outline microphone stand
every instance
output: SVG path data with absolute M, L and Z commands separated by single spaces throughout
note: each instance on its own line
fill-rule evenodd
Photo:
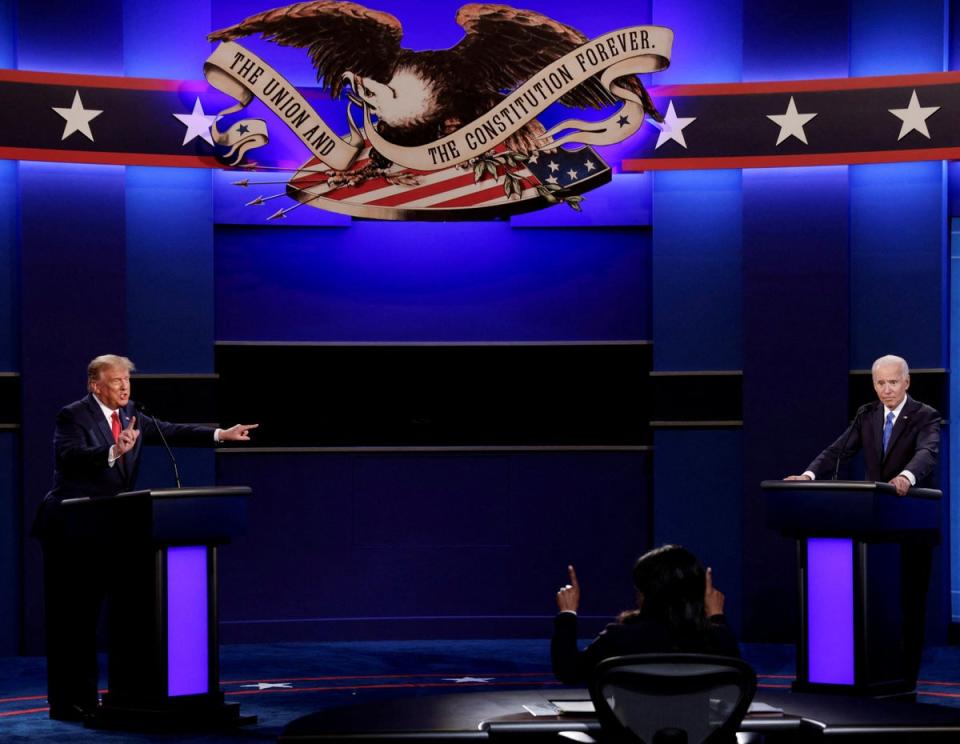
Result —
M 153 425 L 159 436 L 162 444 L 168 455 L 172 464 L 177 489 L 182 489 L 182 487 L 178 466 L 172 451 L 167 442 L 161 428 L 158 425 L 155 418 L 148 413 L 145 407 L 141 404 L 137 404 L 136 409 L 140 414 L 146 416 L 146 418 L 152 421 Z
M 853 430 L 856 426 L 859 420 L 874 404 L 869 403 L 861 406 L 857 411 L 854 418 L 845 433 L 841 447 L 837 455 L 835 467 L 832 479 L 834 481 L 838 480 L 838 475 L 842 457 L 851 434 Z

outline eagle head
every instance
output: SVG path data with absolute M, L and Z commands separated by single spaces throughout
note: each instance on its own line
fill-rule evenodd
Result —
M 380 121 L 392 128 L 403 129 L 416 127 L 435 118 L 439 112 L 439 98 L 437 85 L 413 66 L 401 66 L 396 69 L 388 82 L 382 83 L 370 77 L 363 77 L 354 73 L 346 73 L 345 78 L 350 84 L 354 94 L 374 112 Z

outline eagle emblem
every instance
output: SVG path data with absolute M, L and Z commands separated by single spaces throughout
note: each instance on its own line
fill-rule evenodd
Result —
M 392 219 L 451 219 L 510 214 L 561 202 L 579 210 L 582 193 L 610 179 L 610 169 L 589 145 L 617 142 L 637 129 L 645 114 L 660 122 L 662 117 L 636 73 L 663 69 L 668 63 L 672 33 L 659 27 L 632 27 L 592 41 L 572 27 L 537 12 L 502 5 L 478 3 L 461 6 L 455 18 L 465 36 L 452 49 L 416 51 L 402 47 L 403 27 L 395 16 L 351 2 L 324 0 L 295 4 L 258 13 L 234 25 L 210 33 L 209 40 L 223 43 L 207 62 L 207 77 L 218 89 L 225 78 L 244 92 L 228 91 L 242 105 L 256 96 L 284 118 L 314 155 L 296 171 L 286 190 L 296 202 L 359 216 Z M 236 41 L 256 34 L 281 46 L 304 48 L 315 69 L 319 88 L 333 99 L 347 99 L 350 136 L 335 135 L 305 101 L 280 97 L 278 91 L 292 95 L 293 87 Z M 554 103 L 574 109 L 618 109 L 601 122 L 568 121 L 549 130 L 537 118 Z M 265 131 L 253 138 L 248 120 L 214 133 L 234 158 L 265 140 Z M 354 107 L 362 113 L 362 122 L 355 122 Z

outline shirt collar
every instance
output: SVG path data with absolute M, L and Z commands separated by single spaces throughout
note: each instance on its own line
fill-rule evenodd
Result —
M 92 396 L 100 408 L 106 418 L 110 420 L 115 410 L 119 411 L 119 409 L 111 409 L 103 404 L 100 400 L 95 394 L 91 393 Z
M 891 411 L 894 413 L 894 421 L 898 418 L 909 397 L 905 395 L 903 399 L 898 406 Z M 884 419 L 887 415 L 891 410 L 892 409 L 887 409 L 884 405 Z

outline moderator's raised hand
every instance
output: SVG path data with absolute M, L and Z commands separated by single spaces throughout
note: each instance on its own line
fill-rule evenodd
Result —
M 249 431 L 258 427 L 259 424 L 248 425 L 238 424 L 226 429 L 221 430 L 219 437 L 221 441 L 250 441 Z
M 575 571 L 573 566 L 569 564 L 568 569 L 569 584 L 561 587 L 556 596 L 557 603 L 559 611 L 577 611 L 580 598 L 580 588 Z
M 708 567 L 706 570 L 704 602 L 704 611 L 707 618 L 723 614 L 725 598 L 723 594 L 713 586 L 712 573 L 712 568 Z

